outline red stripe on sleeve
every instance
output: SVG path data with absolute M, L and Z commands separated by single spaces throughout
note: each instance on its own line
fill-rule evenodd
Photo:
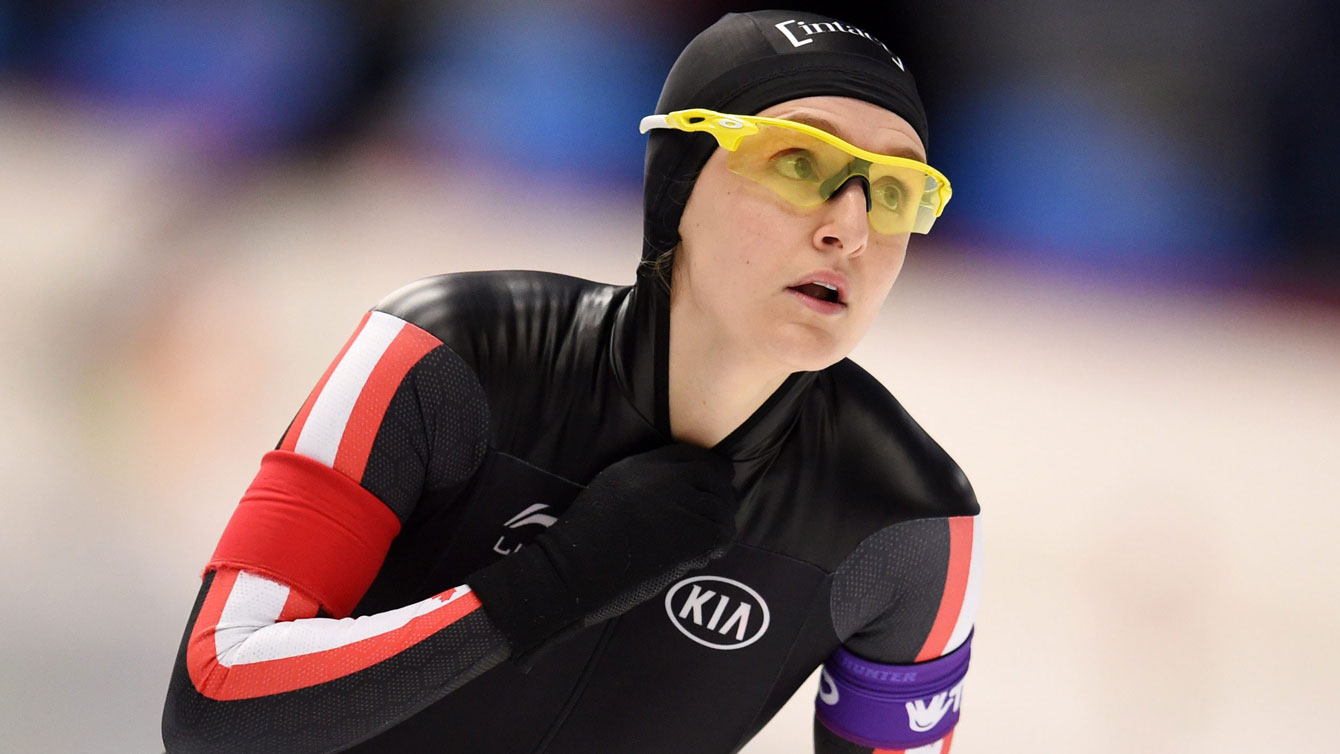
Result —
M 438 609 L 414 619 L 401 628 L 343 647 L 280 659 L 225 667 L 217 660 L 215 634 L 220 617 L 240 572 L 227 567 L 217 571 L 193 628 L 187 651 L 187 673 L 198 692 L 219 701 L 251 698 L 286 692 L 330 681 L 364 669 L 400 653 L 475 611 L 482 605 L 472 592 Z M 299 593 L 290 587 L 290 597 L 279 620 L 293 609 L 304 611 L 316 602 L 301 596 L 295 601 L 293 595 Z M 437 598 L 447 601 L 456 588 L 441 593 Z
M 945 586 L 941 602 L 930 632 L 915 661 L 920 662 L 941 656 L 952 633 L 963 605 L 972 550 L 973 520 L 971 516 L 956 516 L 948 519 L 950 534 L 950 551 Z
M 400 526 L 398 518 L 384 503 L 354 481 L 322 463 L 293 452 L 278 450 L 264 454 L 259 472 L 233 514 L 206 570 L 231 567 L 270 577 L 314 597 L 335 618 L 349 615 L 376 575 Z
M 391 399 L 410 368 L 423 356 L 442 343 L 435 336 L 407 322 L 386 350 L 373 369 L 355 403 L 342 435 L 333 466 L 351 478 L 361 482 L 370 451 Z
M 235 665 L 208 679 L 203 687 L 197 684 L 197 689 L 206 696 L 221 701 L 253 698 L 291 691 L 328 682 L 370 667 L 404 651 L 480 608 L 481 602 L 471 592 L 440 608 L 412 620 L 401 628 L 341 647 L 308 654 L 261 662 Z M 452 590 L 439 595 L 444 601 Z
M 359 335 L 371 316 L 371 311 L 365 314 L 354 332 L 331 363 L 307 398 L 282 439 L 279 449 L 289 451 L 293 451 L 307 419 L 317 398 L 321 392 L 335 369 Z
M 231 592 L 238 574 L 237 570 L 225 569 L 216 573 L 194 625 L 187 649 L 187 668 L 189 677 L 196 688 L 200 689 L 211 683 L 210 678 L 223 669 L 217 662 L 214 634 L 228 596 Z
M 304 594 L 298 589 L 290 587 L 289 595 L 281 612 L 276 622 L 283 622 L 314 617 L 318 614 L 320 606 L 317 600 Z
M 951 728 L 947 735 L 942 740 L 942 744 L 940 754 L 950 754 L 950 750 L 955 729 Z

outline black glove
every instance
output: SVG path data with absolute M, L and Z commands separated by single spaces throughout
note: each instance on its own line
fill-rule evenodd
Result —
M 567 627 L 616 615 L 653 596 L 677 577 L 723 554 L 735 535 L 734 517 L 737 507 L 730 462 L 714 452 L 689 445 L 674 444 L 616 462 L 599 473 L 574 500 L 563 517 L 525 547 L 469 576 L 466 583 L 476 592 L 490 618 L 508 639 L 514 655 L 524 654 Z

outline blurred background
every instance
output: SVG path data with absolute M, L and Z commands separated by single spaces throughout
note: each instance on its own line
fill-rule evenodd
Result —
M 956 752 L 1331 752 L 1340 736 L 1340 601 L 1337 597 L 1340 476 L 1340 6 L 1320 0 L 939 2 L 806 4 L 869 30 L 908 60 L 930 112 L 930 160 L 953 179 L 956 197 L 931 237 L 915 237 L 903 275 L 856 359 L 877 375 L 965 468 L 983 503 L 988 576 Z M 158 722 L 168 675 L 203 566 L 242 489 L 364 311 L 386 293 L 423 275 L 470 269 L 532 268 L 631 283 L 640 243 L 641 116 L 650 113 L 677 50 L 724 11 L 767 7 L 764 3 L 577 1 L 543 3 L 278 0 L 0 3 L 0 295 L 10 313 L 0 325 L 0 752 L 158 752 Z M 809 752 L 810 684 L 746 752 Z

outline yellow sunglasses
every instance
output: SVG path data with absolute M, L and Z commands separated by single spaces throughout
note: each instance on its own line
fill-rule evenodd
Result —
M 797 207 L 814 207 L 826 201 L 853 176 L 863 176 L 868 184 L 869 223 L 874 231 L 882 234 L 927 233 L 953 194 L 948 180 L 942 173 L 917 160 L 866 151 L 811 125 L 781 119 L 727 114 L 705 109 L 687 109 L 641 119 L 640 133 L 659 128 L 710 133 L 728 153 L 727 166 L 730 171 L 758 182 Z

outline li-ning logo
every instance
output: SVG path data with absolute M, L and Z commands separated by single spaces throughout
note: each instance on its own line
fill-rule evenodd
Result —
M 667 592 L 665 600 L 666 610 L 673 624 L 684 634 L 697 643 L 714 649 L 731 650 L 742 648 L 755 642 L 765 633 L 770 621 L 769 609 L 760 594 L 750 587 L 738 581 L 718 576 L 696 576 L 679 581 Z
M 520 513 L 508 520 L 504 525 L 509 530 L 535 524 L 548 528 L 558 520 L 553 516 L 538 512 L 549 507 L 544 504 L 535 504 L 528 507 Z M 493 547 L 493 551 L 503 555 L 507 555 L 520 549 L 524 543 L 517 543 L 511 547 L 504 546 L 508 536 L 504 533 Z
M 885 44 L 867 32 L 857 27 L 837 22 L 803 22 L 794 19 L 774 24 L 776 28 L 783 34 L 794 47 L 800 47 L 814 42 L 812 37 L 820 34 L 832 32 L 841 32 L 857 35 L 877 44 L 888 53 L 893 62 L 902 70 L 906 70 L 904 64 L 897 56 L 893 54 Z M 797 32 L 805 35 L 803 39 L 797 36 Z
M 936 694 L 928 700 L 918 700 L 906 702 L 905 706 L 909 720 L 909 727 L 913 730 L 919 732 L 926 732 L 938 725 L 945 716 L 952 709 L 956 714 L 960 707 L 963 681 L 960 682 L 947 691 Z

